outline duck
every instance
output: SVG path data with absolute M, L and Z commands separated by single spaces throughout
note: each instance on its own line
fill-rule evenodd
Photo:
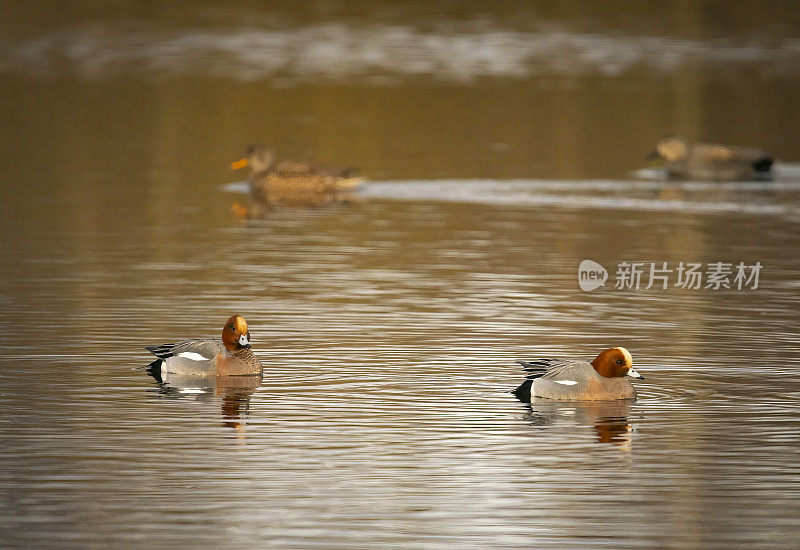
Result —
M 666 174 L 669 178 L 719 181 L 754 180 L 769 179 L 774 159 L 768 152 L 754 148 L 716 144 L 690 144 L 681 136 L 668 136 L 658 142 L 655 150 L 648 155 L 649 160 L 659 158 L 665 161 Z
M 342 202 L 347 199 L 347 193 L 361 184 L 364 180 L 351 169 L 341 169 L 303 162 L 285 160 L 277 163 L 273 151 L 262 145 L 251 145 L 246 151 L 243 157 L 229 166 L 233 171 L 249 166 L 250 172 L 248 179 L 249 192 L 252 198 L 259 203 L 270 207 L 279 206 L 315 206 L 330 203 Z
M 228 319 L 223 327 L 221 339 L 212 338 L 204 339 L 193 339 L 145 347 L 158 358 L 147 367 L 148 372 L 158 379 L 169 374 L 198 377 L 225 376 L 253 376 L 262 374 L 262 365 L 251 348 L 249 331 L 247 322 L 241 315 L 235 314 Z
M 538 359 L 530 361 L 518 361 L 527 373 L 527 379 L 512 392 L 522 402 L 530 403 L 534 397 L 546 398 L 562 401 L 586 401 L 636 399 L 636 392 L 628 378 L 644 379 L 644 377 L 634 370 L 632 357 L 629 351 L 621 346 L 602 350 L 591 362 L 574 359 Z

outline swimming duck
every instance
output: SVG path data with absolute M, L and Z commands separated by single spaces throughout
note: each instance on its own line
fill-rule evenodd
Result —
M 302 162 L 290 161 L 276 162 L 272 151 L 262 145 L 251 145 L 241 159 L 231 164 L 231 169 L 238 169 L 249 166 L 251 170 L 248 181 L 251 196 L 257 201 L 268 206 L 312 206 L 342 201 L 347 198 L 346 193 L 362 183 L 364 178 L 356 176 L 352 169 L 339 169 Z
M 643 379 L 633 368 L 632 356 L 625 348 L 616 347 L 602 351 L 592 362 L 570 359 L 539 359 L 531 361 L 518 361 L 527 373 L 527 379 L 512 392 L 523 402 L 531 402 L 533 396 L 565 401 L 585 401 L 631 399 L 636 397 L 636 392 L 627 377 Z
M 669 178 L 722 181 L 745 180 L 761 180 L 769 178 L 773 160 L 772 156 L 767 152 L 752 148 L 714 144 L 699 144 L 689 145 L 685 139 L 677 136 L 668 136 L 657 143 L 656 150 L 649 154 L 648 158 L 660 158 L 664 160 L 667 174 Z
M 262 367 L 260 362 L 253 352 L 250 345 L 250 336 L 246 320 L 241 315 L 233 315 L 227 321 L 223 329 L 221 339 L 193 339 L 147 347 L 145 348 L 159 358 L 148 366 L 148 372 L 177 374 L 191 376 L 203 376 L 256 375 L 261 374 Z

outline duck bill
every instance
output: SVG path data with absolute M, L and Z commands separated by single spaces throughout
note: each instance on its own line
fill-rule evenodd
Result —
M 249 164 L 247 158 L 241 158 L 241 159 L 230 164 L 231 171 L 232 170 L 237 170 L 245 167 Z
M 627 374 L 628 377 L 644 380 L 644 377 L 636 371 L 632 369 L 630 369 Z
M 251 346 L 249 342 L 249 334 L 244 334 L 242 335 L 241 335 L 238 341 L 241 346 L 246 348 L 250 348 Z

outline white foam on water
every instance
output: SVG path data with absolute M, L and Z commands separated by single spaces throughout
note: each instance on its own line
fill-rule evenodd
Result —
M 800 217 L 797 196 L 800 192 L 800 182 L 731 182 L 727 183 L 644 181 L 582 180 L 435 180 L 423 181 L 400 181 L 370 182 L 359 191 L 361 196 L 375 199 L 462 202 L 538 207 L 547 206 L 574 208 L 619 209 L 625 210 L 723 213 L 729 212 L 778 215 Z

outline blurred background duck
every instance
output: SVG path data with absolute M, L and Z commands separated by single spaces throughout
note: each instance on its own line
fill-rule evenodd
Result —
M 241 159 L 231 164 L 231 168 L 235 170 L 249 166 L 250 172 L 248 179 L 250 193 L 254 200 L 261 204 L 269 206 L 312 206 L 345 201 L 348 197 L 347 193 L 355 188 L 363 182 L 363 178 L 359 176 L 351 169 L 341 169 L 304 162 L 288 161 L 276 162 L 272 151 L 261 145 L 251 145 Z
M 656 150 L 647 155 L 649 159 L 663 159 L 668 178 L 722 181 L 747 180 L 762 180 L 770 178 L 773 159 L 769 153 L 753 148 L 715 144 L 689 144 L 684 138 L 677 136 L 668 136 L 657 143 Z

